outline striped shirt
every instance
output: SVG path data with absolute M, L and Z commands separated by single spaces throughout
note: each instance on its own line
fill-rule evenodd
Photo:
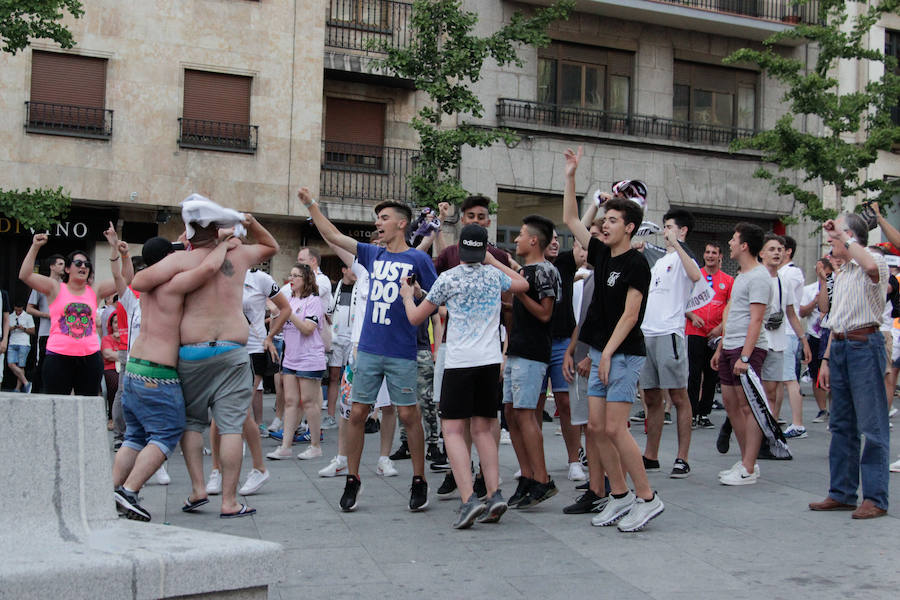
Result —
M 879 283 L 874 283 L 855 260 L 847 261 L 835 274 L 834 280 L 833 301 L 828 317 L 828 325 L 832 331 L 843 333 L 870 326 L 879 327 L 886 299 L 889 271 L 883 256 L 876 253 L 870 252 L 878 268 L 879 276 Z

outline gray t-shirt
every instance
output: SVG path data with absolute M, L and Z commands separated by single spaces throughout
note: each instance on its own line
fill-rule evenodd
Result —
M 760 265 L 746 273 L 741 273 L 735 278 L 732 290 L 730 306 L 725 327 L 723 342 L 723 349 L 729 350 L 743 347 L 750 324 L 750 305 L 755 303 L 769 305 L 772 301 L 772 279 L 767 269 Z M 762 326 L 755 347 L 767 350 L 768 344 L 765 327 Z
M 33 304 L 40 312 L 49 313 L 49 306 L 47 297 L 42 293 L 35 290 L 32 290 L 28 300 L 28 304 Z M 45 318 L 39 318 L 40 322 L 38 328 L 38 337 L 44 337 L 49 336 L 50 328 L 50 320 Z

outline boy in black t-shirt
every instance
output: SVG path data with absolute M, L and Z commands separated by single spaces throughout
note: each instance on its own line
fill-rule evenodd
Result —
M 575 189 L 575 173 L 583 152 L 580 147 L 577 153 L 570 149 L 565 152 L 565 186 L 563 212 L 565 222 L 579 243 L 588 248 L 588 260 L 594 267 L 594 293 L 579 339 L 589 345 L 591 362 L 588 389 L 589 413 L 589 430 L 605 432 L 590 441 L 607 470 L 612 496 L 602 511 L 591 520 L 594 526 L 607 526 L 619 522 L 619 531 L 631 532 L 640 530 L 652 519 L 663 512 L 664 506 L 658 495 L 650 488 L 639 448 L 627 428 L 627 420 L 636 395 L 638 378 L 646 355 L 641 328 L 650 281 L 650 269 L 644 257 L 631 247 L 631 238 L 643 219 L 643 208 L 633 200 L 616 198 L 606 201 L 601 240 L 594 239 L 579 218 Z M 626 472 L 632 479 L 636 493 L 629 491 L 625 476 Z
M 521 471 L 518 488 L 507 504 L 515 508 L 528 508 L 552 497 L 558 490 L 547 472 L 544 454 L 542 433 L 539 424 L 541 416 L 537 409 L 541 387 L 551 356 L 551 321 L 556 303 L 561 295 L 559 274 L 555 267 L 544 259 L 544 251 L 552 238 L 554 225 L 550 220 L 538 215 L 524 217 L 522 227 L 516 241 L 516 253 L 523 258 L 522 276 L 530 283 L 528 291 L 515 294 L 512 311 L 512 322 L 507 353 L 508 357 L 504 374 L 504 407 L 511 438 Z

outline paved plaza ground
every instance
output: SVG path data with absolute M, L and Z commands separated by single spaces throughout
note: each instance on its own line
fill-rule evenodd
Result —
M 736 441 L 728 455 L 719 455 L 714 446 L 717 430 L 694 430 L 691 451 L 691 476 L 683 480 L 669 479 L 675 444 L 674 424 L 665 427 L 661 454 L 662 472 L 650 474 L 651 485 L 660 493 L 667 510 L 643 531 L 632 535 L 590 526 L 590 515 L 564 515 L 561 509 L 579 494 L 566 478 L 566 460 L 562 437 L 553 434 L 558 424 L 544 424 L 547 463 L 561 493 L 528 511 L 510 510 L 497 525 L 477 525 L 461 532 L 450 528 L 459 500 L 442 501 L 433 496 L 443 474 L 429 474 L 430 506 L 423 514 L 407 511 L 411 473 L 410 461 L 396 461 L 400 476 L 386 479 L 375 475 L 379 434 L 367 435 L 361 475 L 364 487 L 358 512 L 342 513 L 338 506 L 345 478 L 321 479 L 316 473 L 336 451 L 336 430 L 327 432 L 322 460 L 268 461 L 272 480 L 247 502 L 259 511 L 251 518 L 220 520 L 217 498 L 195 515 L 179 510 L 191 487 L 178 451 L 168 464 L 172 482 L 167 488 L 150 483 L 142 492 L 144 506 L 152 513 L 155 522 L 280 542 L 285 548 L 280 580 L 270 595 L 285 600 L 297 598 L 585 598 L 710 600 L 756 598 L 898 598 L 900 588 L 900 508 L 892 508 L 888 517 L 867 521 L 852 521 L 848 512 L 812 513 L 806 505 L 825 496 L 828 481 L 826 425 L 809 423 L 816 410 L 810 397 L 805 405 L 809 438 L 790 443 L 796 459 L 788 462 L 760 461 L 761 479 L 755 486 L 727 487 L 717 483 L 716 473 L 737 461 Z M 517 466 L 511 445 L 500 447 L 501 485 L 507 497 L 516 489 L 512 476 Z M 900 498 L 900 474 L 891 475 L 891 498 Z M 633 428 L 639 445 L 645 444 L 641 425 Z M 724 411 L 713 411 L 712 419 L 718 426 L 724 418 Z M 275 440 L 263 440 L 264 453 L 275 448 Z M 270 417 L 273 397 L 267 395 L 265 416 Z M 900 442 L 892 442 L 892 461 L 900 452 Z M 250 468 L 248 455 L 244 461 L 242 482 Z

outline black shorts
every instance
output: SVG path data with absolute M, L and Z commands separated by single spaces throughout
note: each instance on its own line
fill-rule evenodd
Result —
M 260 352 L 258 353 L 250 353 L 251 365 L 254 376 L 259 376 L 261 377 L 266 375 L 267 365 L 266 352 Z
M 442 419 L 467 419 L 473 417 L 496 418 L 498 413 L 497 402 L 497 385 L 500 378 L 500 364 L 492 364 L 483 366 L 445 369 L 443 376 L 439 409 L 439 414 Z

